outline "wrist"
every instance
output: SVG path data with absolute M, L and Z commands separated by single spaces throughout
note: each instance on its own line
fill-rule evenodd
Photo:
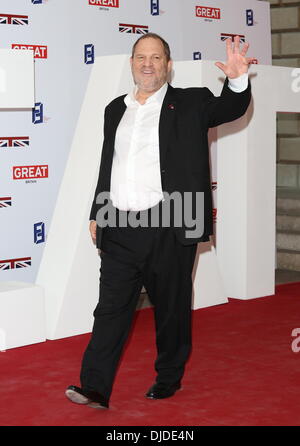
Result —
M 239 76 L 235 78 L 228 78 L 228 82 L 229 88 L 233 91 L 238 93 L 243 91 L 246 90 L 246 89 L 248 85 L 248 73 L 244 73 Z

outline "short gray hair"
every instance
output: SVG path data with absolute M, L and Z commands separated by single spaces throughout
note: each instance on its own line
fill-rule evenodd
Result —
M 132 50 L 132 57 L 134 57 L 135 50 L 138 43 L 142 40 L 149 38 L 160 40 L 164 48 L 165 55 L 168 62 L 171 58 L 171 54 L 169 45 L 162 37 L 155 33 L 149 33 L 142 35 L 134 44 Z

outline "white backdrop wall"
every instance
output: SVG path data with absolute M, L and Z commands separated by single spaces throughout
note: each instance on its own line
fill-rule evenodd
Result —
M 256 57 L 259 64 L 271 65 L 271 46 L 269 12 L 269 2 L 249 0 L 154 0 L 0 0 L 0 48 L 33 49 L 35 54 L 35 110 L 10 110 L 0 109 L 0 282 L 14 280 L 34 283 L 47 239 L 47 235 L 87 84 L 95 56 L 119 54 L 129 54 L 133 43 L 141 33 L 149 31 L 160 33 L 170 44 L 174 60 L 225 60 L 225 46 L 224 39 L 232 34 L 239 34 L 242 39 L 250 42 L 250 56 Z M 37 178 L 28 174 L 29 170 L 23 169 L 24 177 L 20 178 L 20 169 L 15 170 L 15 179 L 13 175 L 14 167 L 43 166 L 35 169 Z M 212 145 L 212 182 L 217 184 L 216 169 L 215 141 Z M 60 231 L 68 231 L 68 226 L 73 222 L 65 221 Z M 105 85 L 106 79 L 99 77 L 99 82 Z M 83 152 L 89 148 L 82 146 Z M 217 202 L 215 190 L 215 208 Z

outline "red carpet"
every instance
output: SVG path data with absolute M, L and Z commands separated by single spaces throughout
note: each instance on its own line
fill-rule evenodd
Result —
M 89 339 L 89 334 L 10 350 L 0 353 L 0 381 L 1 385 L 0 402 L 0 426 L 7 426 L 264 426 L 300 426 L 299 404 L 300 400 L 300 354 L 292 351 L 292 330 L 300 326 L 300 283 L 277 286 L 276 295 L 248 301 L 230 300 L 229 304 L 198 310 L 193 313 L 193 351 L 187 367 L 182 390 L 170 399 L 155 401 L 144 398 L 144 393 L 153 382 L 155 375 L 153 367 L 155 356 L 154 329 L 152 309 L 138 311 L 134 330 L 123 357 L 116 380 L 109 411 L 102 411 L 70 403 L 63 394 L 69 384 L 79 384 L 78 377 L 82 353 Z

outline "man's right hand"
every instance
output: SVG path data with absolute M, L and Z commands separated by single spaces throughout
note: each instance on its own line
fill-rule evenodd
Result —
M 97 222 L 95 220 L 91 220 L 89 226 L 89 228 L 92 240 L 95 245 L 96 242 L 96 234 Z

